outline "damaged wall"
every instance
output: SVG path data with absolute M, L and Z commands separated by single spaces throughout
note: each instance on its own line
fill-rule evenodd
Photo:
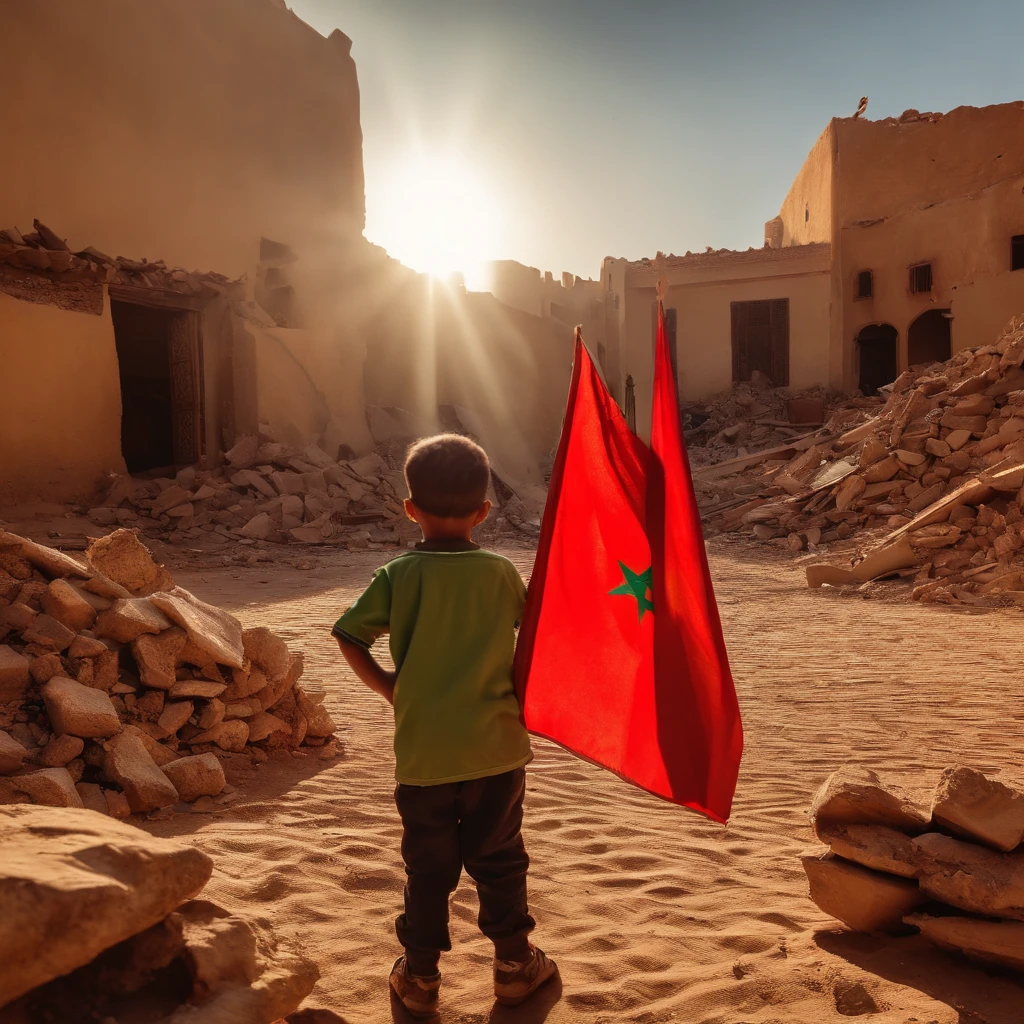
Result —
M 4 68 L 8 81 L 22 83 L 18 99 L 0 108 L 0 131 L 7 155 L 0 166 L 0 225 L 17 224 L 26 231 L 37 216 L 82 245 L 90 244 L 113 255 L 142 256 L 237 277 L 255 267 L 261 234 L 301 246 L 304 240 L 362 231 L 364 207 L 358 84 L 348 38 L 338 31 L 328 40 L 273 0 L 47 0 L 9 0 L 0 6 L 0 38 L 4 38 Z
M 0 337 L 2 343 L 4 391 L 0 407 L 0 504 L 24 500 L 71 498 L 94 490 L 109 473 L 125 471 L 120 449 L 121 398 L 113 328 L 108 308 L 102 316 L 61 310 L 54 306 L 20 301 L 0 292 Z

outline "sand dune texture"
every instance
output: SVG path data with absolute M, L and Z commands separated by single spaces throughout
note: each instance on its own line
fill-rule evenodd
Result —
M 878 1024 L 1020 1024 L 1024 981 L 982 970 L 917 938 L 880 939 L 843 932 L 810 902 L 799 856 L 814 843 L 806 814 L 812 795 L 827 774 L 848 761 L 886 772 L 909 787 L 957 760 L 996 775 L 1019 768 L 1020 707 L 1016 613 L 999 611 L 973 616 L 933 607 L 888 605 L 806 591 L 801 570 L 781 562 L 746 561 L 742 549 L 715 542 L 712 563 L 747 731 L 747 745 L 732 822 L 725 828 L 656 800 L 547 743 L 537 742 L 527 798 L 526 836 L 532 859 L 532 904 L 539 923 L 536 939 L 561 965 L 562 982 L 518 1010 L 495 1009 L 489 986 L 490 948 L 475 930 L 476 894 L 464 880 L 452 905 L 454 950 L 443 959 L 442 1020 L 448 1022 L 517 1022 L 822 1024 L 864 1014 Z M 390 924 L 401 903 L 400 827 L 393 805 L 389 710 L 347 674 L 328 634 L 330 623 L 364 585 L 376 561 L 369 553 L 328 555 L 307 573 L 284 567 L 175 572 L 197 595 L 235 611 L 245 625 L 263 622 L 306 653 L 307 675 L 327 683 L 327 705 L 343 728 L 344 757 L 328 766 L 309 756 L 265 765 L 233 780 L 245 794 L 239 803 L 210 815 L 180 815 L 143 825 L 159 835 L 188 838 L 214 857 L 217 867 L 205 893 L 220 903 L 267 916 L 280 934 L 296 938 L 321 970 L 321 980 L 307 1004 L 331 1009 L 349 1024 L 407 1019 L 389 1001 L 385 978 L 397 949 Z M 520 550 L 511 555 L 528 572 L 533 554 Z

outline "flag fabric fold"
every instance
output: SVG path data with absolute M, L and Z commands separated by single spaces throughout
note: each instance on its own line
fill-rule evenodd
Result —
M 722 821 L 728 820 L 742 749 L 740 717 L 705 553 L 699 517 L 681 433 L 677 392 L 669 356 L 663 310 L 659 310 L 650 448 L 633 434 L 594 366 L 577 328 L 569 396 L 516 654 L 516 686 L 527 728 L 612 771 L 648 791 Z

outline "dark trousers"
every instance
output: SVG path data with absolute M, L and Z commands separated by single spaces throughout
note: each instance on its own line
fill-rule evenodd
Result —
M 463 782 L 429 786 L 397 785 L 395 797 L 403 825 L 402 853 L 406 868 L 405 911 L 396 921 L 396 933 L 406 952 L 410 972 L 419 976 L 435 973 L 441 952 L 452 949 L 448 928 L 450 894 L 457 888 L 463 866 L 476 884 L 480 905 L 478 923 L 482 933 L 493 941 L 498 959 L 526 959 L 529 954 L 528 934 L 536 924 L 527 909 L 527 873 L 529 861 L 521 834 L 526 770 L 522 768 L 499 775 Z

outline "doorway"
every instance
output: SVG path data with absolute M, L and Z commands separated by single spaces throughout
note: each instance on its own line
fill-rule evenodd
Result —
M 912 367 L 935 362 L 944 362 L 951 357 L 951 319 L 949 309 L 930 309 L 912 322 L 908 330 L 908 366 Z
M 731 303 L 732 378 L 734 382 L 750 381 L 754 372 L 759 372 L 769 378 L 776 387 L 789 386 L 789 299 L 779 299 Z
M 119 369 L 122 410 L 121 437 L 122 454 L 129 474 L 168 471 L 198 462 L 202 453 L 202 378 L 199 354 L 199 314 L 190 310 L 163 308 L 127 301 L 111 299 L 111 311 Z
M 876 395 L 879 388 L 894 381 L 898 375 L 898 333 L 894 327 L 888 324 L 875 324 L 863 328 L 857 336 L 859 363 L 859 388 L 864 395 Z

